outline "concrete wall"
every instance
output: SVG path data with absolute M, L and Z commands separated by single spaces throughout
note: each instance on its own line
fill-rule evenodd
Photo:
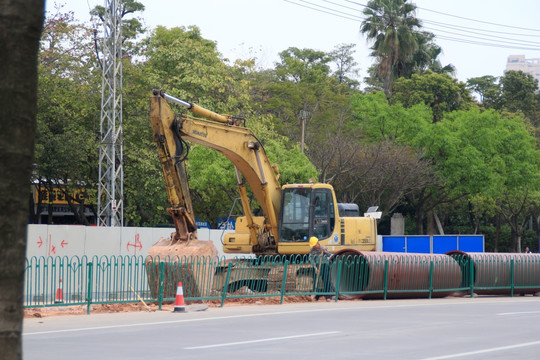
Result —
M 95 255 L 100 256 L 123 255 L 139 255 L 146 256 L 150 247 L 162 237 L 169 237 L 174 232 L 174 228 L 113 227 L 104 227 L 69 225 L 44 225 L 32 224 L 28 226 L 26 258 L 45 256 L 80 256 L 84 255 L 91 257 Z M 227 230 L 199 229 L 198 234 L 199 239 L 213 241 L 221 256 L 224 256 L 221 240 L 224 234 L 231 231 Z M 227 258 L 236 256 L 228 254 Z

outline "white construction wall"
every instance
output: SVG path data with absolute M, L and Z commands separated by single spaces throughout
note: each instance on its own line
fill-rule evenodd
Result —
M 45 256 L 65 256 L 69 257 L 86 255 L 87 257 L 98 256 L 139 255 L 146 256 L 150 247 L 162 237 L 168 238 L 176 230 L 172 228 L 121 227 L 106 227 L 71 225 L 47 225 L 29 224 L 27 231 L 27 247 L 26 254 L 27 258 Z M 220 256 L 224 256 L 221 239 L 225 233 L 231 230 L 198 229 L 198 238 L 202 240 L 212 240 L 219 252 Z M 238 256 L 233 254 L 226 254 L 228 258 Z

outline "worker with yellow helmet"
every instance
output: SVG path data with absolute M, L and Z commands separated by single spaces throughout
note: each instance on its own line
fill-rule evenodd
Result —
M 316 292 L 321 291 L 325 293 L 329 293 L 333 291 L 330 283 L 329 272 L 329 263 L 328 261 L 332 254 L 325 246 L 319 243 L 319 238 L 312 236 L 309 240 L 310 250 L 309 254 L 312 261 L 315 267 L 316 271 L 316 277 L 314 283 L 314 289 Z M 327 294 L 323 296 L 328 300 L 326 301 L 331 301 L 332 296 Z M 322 295 L 315 295 L 316 302 Z

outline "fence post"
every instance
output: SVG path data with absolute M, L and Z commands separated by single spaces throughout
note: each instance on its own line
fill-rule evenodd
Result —
M 280 304 L 283 304 L 284 295 L 286 291 L 287 278 L 287 274 L 289 261 L 285 259 L 283 274 L 281 290 L 281 295 Z
M 433 288 L 433 279 L 434 267 L 434 263 L 432 259 L 430 262 L 429 283 L 429 294 L 428 298 L 430 299 L 432 298 Z
M 470 295 L 472 299 L 474 296 L 474 262 L 471 257 L 470 259 L 469 257 L 469 273 L 470 291 Z
M 222 292 L 221 307 L 223 307 L 226 296 L 229 283 L 232 266 L 232 262 L 229 262 L 227 270 L 227 273 L 225 283 Z
M 159 276 L 159 280 L 158 285 L 159 283 L 158 302 L 158 308 L 161 312 L 162 308 L 164 293 L 164 282 L 165 266 L 165 262 L 161 261 L 160 264 Z
M 514 274 L 515 276 L 514 269 L 514 259 L 511 259 L 510 262 L 510 281 L 511 281 L 510 285 L 511 289 L 510 296 L 513 297 L 514 295 L 514 285 L 515 287 L 514 278 Z
M 87 281 L 88 285 L 87 290 L 87 314 L 90 314 L 91 309 L 92 297 L 92 290 L 93 286 L 92 285 L 93 273 L 92 268 L 93 270 L 93 263 L 91 262 L 87 264 L 88 268 L 87 273 Z
M 337 277 L 335 287 L 335 302 L 338 302 L 339 291 L 340 287 L 341 274 L 342 268 L 342 259 L 338 258 L 338 266 L 336 276 Z
M 388 278 L 389 274 L 388 273 L 389 267 L 389 263 L 388 259 L 385 259 L 384 266 L 384 286 L 383 284 L 384 290 L 384 294 L 383 299 L 385 300 L 387 299 L 388 283 Z

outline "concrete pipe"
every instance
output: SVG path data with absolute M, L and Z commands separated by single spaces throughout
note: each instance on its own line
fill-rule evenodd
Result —
M 338 262 L 341 262 L 341 272 L 339 276 L 339 292 L 354 292 L 354 294 L 344 294 L 339 296 L 344 299 L 353 299 L 362 298 L 367 299 L 384 297 L 385 270 L 385 262 L 388 261 L 387 298 L 424 298 L 429 296 L 430 282 L 430 265 L 433 261 L 432 297 L 444 297 L 454 293 L 461 283 L 461 273 L 459 265 L 453 258 L 442 254 L 422 254 L 375 252 L 360 252 L 351 249 L 338 252 L 333 257 L 331 277 L 334 288 L 338 283 Z
M 446 254 L 452 257 L 459 263 L 462 270 L 462 282 L 461 287 L 466 287 L 470 288 L 471 282 L 471 266 L 470 262 L 472 261 L 473 271 L 472 277 L 474 293 L 481 295 L 510 295 L 512 291 L 512 277 L 513 275 L 513 294 L 532 294 L 540 292 L 540 254 L 512 253 L 467 253 L 459 251 L 451 251 Z M 512 260 L 514 265 L 512 274 Z

